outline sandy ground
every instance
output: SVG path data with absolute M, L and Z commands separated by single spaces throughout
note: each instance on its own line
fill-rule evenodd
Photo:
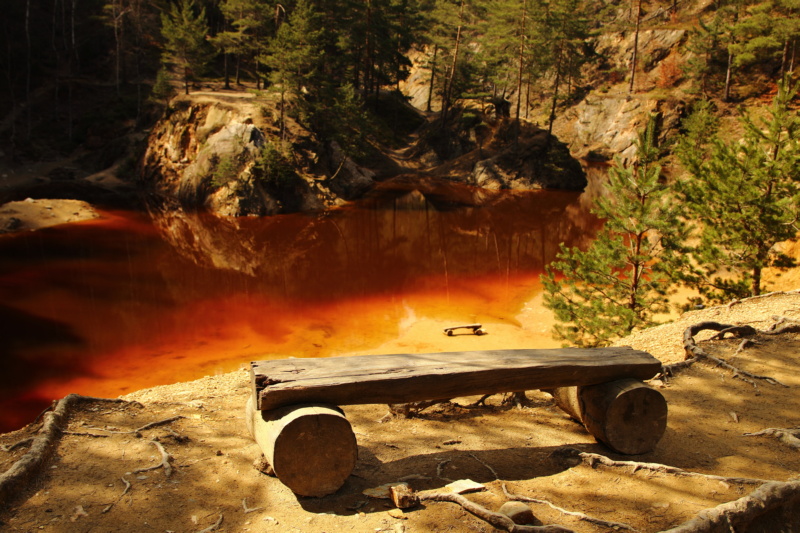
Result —
M 99 214 L 88 203 L 78 200 L 56 199 L 35 199 L 29 198 L 22 201 L 9 202 L 0 206 L 0 233 L 31 230 L 67 223 L 98 218 Z
M 456 479 L 472 479 L 486 488 L 467 497 L 494 511 L 504 502 L 503 485 L 512 493 L 548 500 L 560 507 L 610 521 L 626 523 L 637 531 L 661 531 L 686 521 L 701 510 L 736 499 L 752 491 L 755 486 L 622 469 L 566 464 L 553 452 L 565 446 L 625 459 L 632 458 L 614 455 L 554 405 L 548 394 L 530 390 L 531 406 L 520 408 L 502 405 L 502 395 L 492 397 L 486 407 L 468 407 L 476 398 L 466 398 L 425 410 L 417 419 L 394 418 L 380 423 L 388 408 L 378 405 L 345 407 L 358 441 L 359 459 L 354 472 L 338 492 L 323 498 L 302 498 L 253 466 L 261 452 L 248 433 L 242 416 L 249 391 L 245 370 L 142 391 L 124 397 L 139 404 L 88 403 L 70 416 L 69 426 L 45 472 L 0 514 L 2 531 L 125 532 L 157 531 L 206 532 L 223 516 L 215 531 L 491 531 L 495 529 L 451 503 L 428 503 L 402 512 L 392 511 L 390 501 L 364 496 L 363 490 L 404 479 L 416 490 L 438 488 Z M 786 481 L 799 475 L 800 461 L 797 451 L 773 438 L 742 436 L 765 428 L 794 426 L 799 403 L 796 390 L 800 383 L 797 335 L 758 338 L 757 344 L 733 356 L 740 340 L 704 341 L 704 348 L 748 370 L 777 378 L 789 387 L 761 384 L 756 388 L 732 376 L 730 372 L 699 363 L 668 381 L 652 383 L 666 396 L 670 411 L 666 434 L 653 452 L 633 459 L 670 465 L 698 472 Z M 705 320 L 750 324 L 764 330 L 776 315 L 800 319 L 800 294 L 790 293 L 751 300 L 729 307 L 712 308 L 684 315 L 677 322 L 642 332 L 624 341 L 667 362 L 682 360 L 681 337 L 686 326 Z M 544 505 L 531 505 L 538 520 L 584 532 L 605 530 Z M 405 338 L 401 346 L 384 345 L 381 351 L 396 352 L 416 342 L 430 351 L 442 350 L 447 339 L 439 333 L 435 338 Z M 762 520 L 765 531 L 798 531 L 797 517 L 787 513 Z M 155 438 L 172 457 L 173 472 L 168 476 L 163 468 L 135 472 L 162 462 Z M 35 432 L 36 426 L 0 436 L 0 444 L 9 445 Z M 0 456 L 0 468 L 4 470 L 28 451 L 23 446 Z M 129 431 L 174 416 L 182 417 L 170 423 L 142 431 L 140 438 Z M 505 331 L 509 347 L 514 347 L 513 331 Z

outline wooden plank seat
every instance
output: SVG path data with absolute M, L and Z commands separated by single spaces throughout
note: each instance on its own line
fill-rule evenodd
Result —
M 662 436 L 666 427 L 667 407 L 662 394 L 641 382 L 656 376 L 662 364 L 649 354 L 626 347 L 504 350 L 268 360 L 251 362 L 251 393 L 247 408 L 247 424 L 277 477 L 297 494 L 307 496 L 323 496 L 336 491 L 351 473 L 357 458 L 357 444 L 351 428 L 339 406 L 358 404 L 389 404 L 538 389 L 550 391 L 560 406 L 599 440 L 620 453 L 637 454 L 651 452 Z

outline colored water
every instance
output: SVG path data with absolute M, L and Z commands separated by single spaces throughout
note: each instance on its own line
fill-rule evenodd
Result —
M 232 219 L 166 209 L 150 214 L 108 212 L 99 220 L 0 237 L 0 357 L 4 368 L 0 378 L 0 432 L 26 425 L 53 400 L 71 392 L 112 397 L 138 389 L 233 370 L 254 359 L 359 353 L 396 336 L 403 322 L 423 315 L 460 322 L 515 315 L 538 286 L 538 276 L 562 243 L 581 244 L 593 231 L 597 222 L 580 207 L 578 194 L 558 192 L 493 193 L 460 186 L 416 182 L 382 187 L 374 196 L 351 206 L 319 213 Z

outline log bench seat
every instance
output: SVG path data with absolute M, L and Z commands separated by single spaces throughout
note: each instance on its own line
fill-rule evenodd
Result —
M 359 404 L 392 404 L 539 389 L 551 392 L 558 405 L 579 422 L 598 440 L 620 453 L 639 454 L 652 451 L 666 429 L 667 406 L 662 394 L 641 382 L 655 376 L 661 369 L 661 363 L 649 354 L 626 347 L 502 350 L 316 358 L 297 358 L 251 362 L 251 392 L 247 404 L 246 422 L 276 476 L 299 496 L 323 496 L 337 491 L 353 470 L 357 457 L 357 443 L 351 427 L 339 406 Z

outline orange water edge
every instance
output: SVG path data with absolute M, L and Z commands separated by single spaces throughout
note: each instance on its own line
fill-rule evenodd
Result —
M 320 357 L 384 353 L 449 351 L 557 346 L 549 334 L 550 317 L 540 311 L 534 323 L 522 323 L 537 306 L 529 303 L 542 292 L 537 276 L 528 275 L 500 279 L 490 276 L 442 283 L 442 289 L 410 292 L 401 295 L 351 298 L 319 305 L 290 308 L 276 304 L 258 296 L 235 296 L 199 302 L 173 313 L 172 322 L 186 326 L 154 335 L 145 342 L 123 346 L 93 359 L 87 364 L 84 375 L 65 379 L 54 378 L 40 382 L 25 395 L 32 400 L 58 398 L 73 392 L 92 396 L 113 397 L 147 387 L 190 380 L 240 369 L 253 360 L 293 357 Z M 481 322 L 489 334 L 484 336 L 466 335 L 447 336 L 442 333 L 445 326 Z

